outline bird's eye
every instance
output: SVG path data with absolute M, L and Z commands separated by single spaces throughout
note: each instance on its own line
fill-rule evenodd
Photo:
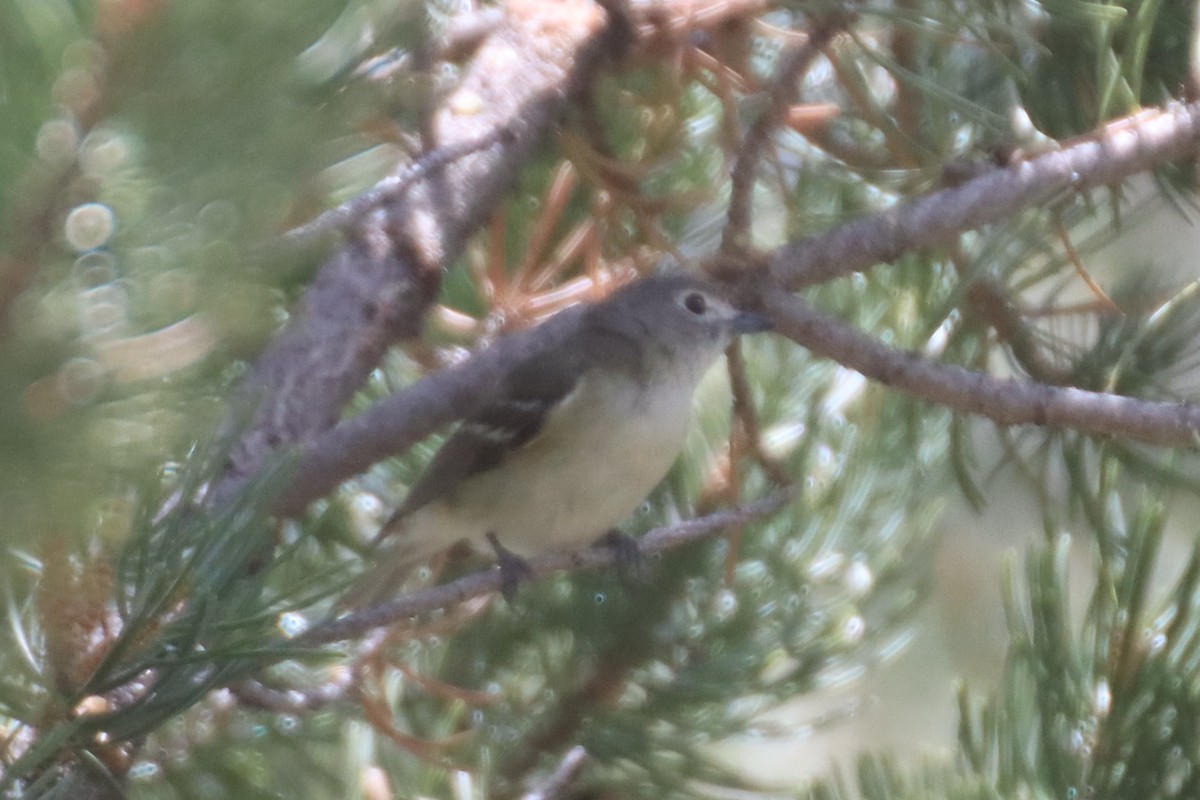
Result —
M 696 315 L 701 315 L 705 313 L 707 309 L 707 302 L 705 297 L 696 291 L 687 295 L 684 299 L 684 305 L 687 310 Z

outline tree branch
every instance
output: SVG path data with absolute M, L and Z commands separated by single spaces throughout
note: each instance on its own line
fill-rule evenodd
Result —
M 273 510 L 277 515 L 292 516 L 301 513 L 310 502 L 326 495 L 344 481 L 385 458 L 399 455 L 441 427 L 467 415 L 488 397 L 486 388 L 493 385 L 518 362 L 555 339 L 579 312 L 578 308 L 560 312 L 538 327 L 505 336 L 460 364 L 425 377 L 317 437 L 304 450 L 292 480 L 275 503 Z
M 887 386 L 959 412 L 984 416 L 1001 425 L 1027 424 L 1069 427 L 1089 434 L 1118 436 L 1154 445 L 1200 448 L 1200 407 L 1188 405 L 1142 400 L 1111 394 L 1000 379 L 954 366 L 935 363 L 912 353 L 892 349 L 844 323 L 811 308 L 807 303 L 779 289 L 765 289 L 761 296 L 763 308 L 776 324 L 776 330 L 817 354 L 825 356 Z
M 442 268 L 460 252 L 467 237 L 477 229 L 513 181 L 601 50 L 604 12 L 589 0 L 533 1 L 509 5 L 506 21 L 479 48 L 460 85 L 433 117 L 431 128 L 439 151 L 455 154 L 455 159 L 426 155 L 435 168 L 418 171 L 414 179 L 402 179 L 404 168 L 395 176 L 401 191 L 379 191 L 372 196 L 373 208 L 355 206 L 343 221 L 354 221 L 345 243 L 320 270 L 288 326 L 253 365 L 242 386 L 234 414 L 253 408 L 251 419 L 231 449 L 229 466 L 213 491 L 217 503 L 230 496 L 281 447 L 308 440 L 332 425 L 392 342 L 418 334 L 423 314 L 436 295 Z
M 320 624 L 293 640 L 297 646 L 320 645 L 359 637 L 374 629 L 396 623 L 417 615 L 458 604 L 474 597 L 499 592 L 502 587 L 502 575 L 498 568 L 494 568 L 462 577 L 450 583 L 432 586 Z M 791 495 L 781 491 L 734 509 L 720 511 L 694 519 L 655 529 L 638 539 L 642 554 L 658 553 L 713 536 L 732 525 L 741 524 L 769 515 L 783 506 Z M 528 560 L 531 579 L 566 570 L 593 570 L 616 566 L 620 555 L 611 547 L 594 547 L 578 551 L 547 554 Z
M 826 233 L 788 244 L 774 253 L 769 274 L 783 287 L 795 290 L 893 260 L 904 254 L 949 243 L 963 232 L 1005 220 L 1019 210 L 1048 201 L 1068 190 L 1081 191 L 1112 184 L 1132 175 L 1195 152 L 1200 138 L 1200 103 L 1149 110 L 1114 121 L 1095 134 L 1063 145 L 1060 149 L 985 173 L 971 180 L 850 223 Z

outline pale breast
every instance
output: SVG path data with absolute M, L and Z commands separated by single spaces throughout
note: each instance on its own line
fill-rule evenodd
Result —
M 504 466 L 469 479 L 456 495 L 435 502 L 414 514 L 408 536 L 446 546 L 459 537 L 481 542 L 485 534 L 494 531 L 504 546 L 522 555 L 582 546 L 623 521 L 662 479 L 681 450 L 686 437 L 693 388 L 688 381 L 656 386 L 653 392 L 627 380 L 590 376 L 548 420 L 539 436 L 508 459 Z

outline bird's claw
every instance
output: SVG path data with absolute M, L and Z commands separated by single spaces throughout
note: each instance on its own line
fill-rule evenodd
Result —
M 615 528 L 605 533 L 601 540 L 601 545 L 609 549 L 613 555 L 614 563 L 619 574 L 623 577 L 631 576 L 635 579 L 640 578 L 642 563 L 642 554 L 639 542 L 635 537 L 626 534 Z
M 518 589 L 522 581 L 526 581 L 532 579 L 532 571 L 527 561 L 502 545 L 494 533 L 490 532 L 485 536 L 495 553 L 501 577 L 501 594 L 510 605 L 514 602 Z

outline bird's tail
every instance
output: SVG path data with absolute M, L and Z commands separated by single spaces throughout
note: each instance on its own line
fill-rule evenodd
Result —
M 414 537 L 406 524 L 390 519 L 375 539 L 370 557 L 375 563 L 356 579 L 336 603 L 335 612 L 342 613 L 368 607 L 389 600 L 398 595 L 402 586 L 416 568 L 438 551 L 421 540 L 425 537 Z
M 376 552 L 377 562 L 356 579 L 337 602 L 337 612 L 347 612 L 375 605 L 390 599 L 398 594 L 401 587 L 421 561 L 419 555 L 414 552 L 411 556 L 403 552 L 383 552 L 387 551 L 403 550 L 408 548 L 388 547 Z
M 403 584 L 417 567 L 462 541 L 472 529 L 469 525 L 465 525 L 454 512 L 442 508 L 440 504 L 432 504 L 421 508 L 410 514 L 397 512 L 383 527 L 374 541 L 372 556 L 375 564 L 361 575 L 349 588 L 336 605 L 335 612 L 342 613 L 378 604 L 398 595 Z

